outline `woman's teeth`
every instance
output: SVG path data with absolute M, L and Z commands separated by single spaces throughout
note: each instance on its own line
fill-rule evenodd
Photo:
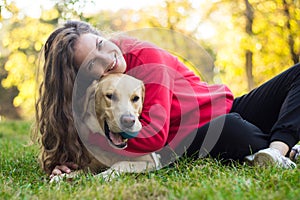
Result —
M 111 65 L 109 69 L 109 71 L 113 70 L 115 67 L 117 63 L 117 62 L 116 58 L 113 63 Z

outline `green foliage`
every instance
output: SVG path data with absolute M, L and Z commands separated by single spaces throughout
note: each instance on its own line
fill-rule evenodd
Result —
M 224 0 L 214 4 L 210 4 L 210 15 L 217 14 L 219 17 L 211 19 L 217 28 L 217 38 L 223 38 L 215 43 L 217 50 L 217 55 L 216 64 L 220 69 L 224 83 L 228 84 L 235 94 L 239 95 L 248 91 L 247 86 L 245 70 L 245 51 L 250 50 L 253 54 L 253 68 L 252 73 L 254 77 L 255 87 L 291 66 L 299 61 L 300 53 L 300 39 L 299 35 L 300 27 L 299 13 L 300 11 L 299 2 L 289 1 L 281 1 L 275 0 L 269 1 L 255 0 L 249 1 L 253 8 L 254 13 L 253 30 L 252 35 L 245 32 L 246 21 L 245 11 L 245 0 L 234 1 Z M 293 60 L 293 53 L 297 55 L 298 61 Z M 293 47 L 291 47 L 290 40 L 294 41 Z M 290 12 L 288 17 L 285 9 Z M 228 17 L 228 10 L 231 11 Z M 292 53 L 290 49 L 294 49 Z M 222 18 L 223 15 L 227 17 Z
M 17 88 L 18 93 L 13 102 L 14 106 L 19 108 L 23 117 L 32 118 L 35 93 L 37 89 L 36 80 L 37 76 L 36 71 L 39 62 L 38 58 L 43 44 L 49 35 L 62 21 L 70 19 L 79 19 L 86 20 L 107 33 L 125 31 L 125 32 L 149 28 L 162 28 L 182 34 L 193 40 L 198 45 L 202 45 L 215 61 L 215 68 L 205 67 L 210 71 L 204 71 L 202 55 L 197 58 L 197 49 L 190 46 L 184 41 L 164 33 L 163 31 L 154 35 L 150 32 L 145 37 L 154 41 L 159 45 L 170 50 L 193 69 L 200 69 L 200 76 L 208 76 L 207 80 L 219 80 L 218 77 L 213 77 L 214 73 L 220 76 L 221 81 L 230 87 L 234 94 L 239 95 L 248 92 L 245 63 L 245 51 L 248 50 L 252 52 L 253 69 L 252 70 L 254 86 L 258 85 L 294 64 L 300 56 L 300 5 L 299 1 L 287 0 L 282 1 L 278 0 L 248 0 L 253 9 L 254 17 L 251 35 L 245 31 L 246 21 L 245 11 L 246 7 L 244 0 L 233 1 L 229 0 L 213 1 L 205 0 L 197 3 L 191 1 L 165 0 L 162 4 L 138 10 L 122 9 L 118 11 L 101 11 L 97 14 L 87 15 L 81 9 L 87 0 L 65 0 L 63 1 L 55 1 L 56 5 L 52 9 L 43 11 L 40 19 L 35 19 L 23 15 L 13 2 L 4 1 L 1 10 L 8 10 L 12 17 L 0 19 L 2 25 L 0 35 L 2 39 L 0 44 L 1 70 L 1 83 L 4 88 Z M 214 26 L 210 33 L 208 25 Z M 194 62 L 196 57 L 199 62 Z
M 19 92 L 18 96 L 14 100 L 14 105 L 17 107 L 22 106 L 22 111 L 28 115 L 33 115 L 34 96 L 36 89 L 36 83 L 35 85 L 36 77 L 36 70 L 39 63 L 38 57 L 44 43 L 49 30 L 53 30 L 53 25 L 40 23 L 38 27 L 36 24 L 39 23 L 39 20 L 26 17 L 24 20 L 13 23 L 12 27 L 4 38 L 3 42 L 3 46 L 8 49 L 10 53 L 7 61 L 4 66 L 5 70 L 8 72 L 8 76 L 2 81 L 2 85 L 7 88 L 14 86 L 18 88 Z
M 224 165 L 218 161 L 211 159 L 204 159 L 193 161 L 187 159 L 183 159 L 176 163 L 171 167 L 166 167 L 159 171 L 140 174 L 126 174 L 110 182 L 104 182 L 101 178 L 96 178 L 88 174 L 77 177 L 71 182 L 62 182 L 59 184 L 49 184 L 49 178 L 40 170 L 37 160 L 38 149 L 36 145 L 26 146 L 28 143 L 31 123 L 22 121 L 10 121 L 8 122 L 0 122 L 0 194 L 0 199 L 129 199 L 133 200 L 154 199 L 247 199 L 271 199 L 283 199 L 296 200 L 300 195 L 300 169 L 287 170 L 270 167 L 264 169 L 255 167 L 251 167 L 235 163 Z
M 51 20 L 59 18 L 55 15 L 45 12 L 41 19 L 36 19 L 25 16 L 21 19 L 19 19 L 17 11 L 9 20 L 10 25 L 3 36 L 2 42 L 1 46 L 6 49 L 8 55 L 1 55 L 7 59 L 3 67 L 7 71 L 7 75 L 1 82 L 2 86 L 5 88 L 17 87 L 19 93 L 14 99 L 13 103 L 15 107 L 21 107 L 21 114 L 24 117 L 31 118 L 34 114 L 34 109 L 35 95 L 37 90 L 36 79 L 36 74 L 39 63 L 39 56 L 43 46 L 50 32 L 54 29 L 55 25 L 51 24 Z M 9 21 L 7 19 L 3 22 Z

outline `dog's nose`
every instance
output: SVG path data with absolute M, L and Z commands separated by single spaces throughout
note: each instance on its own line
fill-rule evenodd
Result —
M 120 119 L 121 123 L 124 127 L 129 128 L 133 126 L 135 122 L 135 117 L 133 115 L 129 114 L 123 114 Z

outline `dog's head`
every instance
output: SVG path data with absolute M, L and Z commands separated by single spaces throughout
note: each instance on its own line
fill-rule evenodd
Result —
M 85 105 L 86 109 L 86 113 L 84 120 L 88 127 L 92 130 L 99 129 L 98 132 L 107 138 L 107 139 L 112 146 L 119 149 L 123 149 L 127 147 L 128 138 L 135 137 L 137 133 L 141 130 L 142 126 L 139 120 L 139 116 L 142 110 L 144 95 L 144 86 L 143 82 L 130 76 L 123 74 L 111 74 L 103 77 L 101 79 L 97 84 L 95 88 L 94 101 L 94 105 L 95 113 L 93 113 L 93 97 L 87 97 Z

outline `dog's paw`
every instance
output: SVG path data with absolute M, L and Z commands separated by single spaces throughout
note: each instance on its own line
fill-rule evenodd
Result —
M 66 175 L 67 174 L 62 174 L 58 175 L 50 176 L 50 180 L 49 183 L 58 183 L 62 181 Z
M 74 180 L 74 177 L 75 179 L 78 175 L 78 173 L 73 173 L 75 172 L 67 174 L 65 173 L 59 175 L 51 176 L 50 175 L 50 179 L 49 183 L 60 183 L 58 182 L 65 181 L 70 182 Z
M 113 170 L 107 170 L 103 172 L 100 172 L 102 173 L 96 175 L 96 177 L 101 178 L 105 181 L 108 182 L 120 176 L 120 175 L 117 171 Z

